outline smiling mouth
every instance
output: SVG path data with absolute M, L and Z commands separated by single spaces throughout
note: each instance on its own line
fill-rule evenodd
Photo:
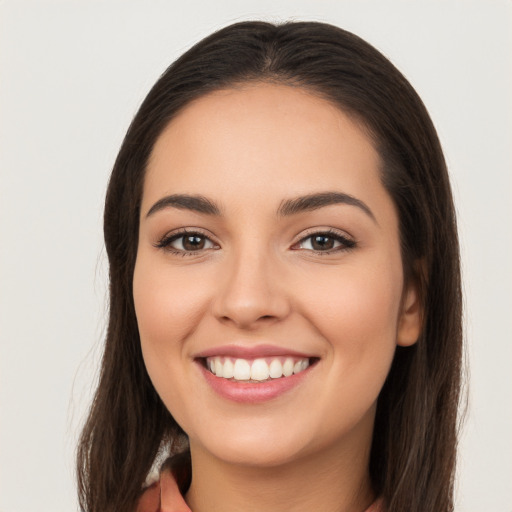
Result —
M 298 357 L 273 357 L 249 359 L 215 356 L 211 357 L 202 358 L 203 364 L 214 376 L 236 382 L 255 383 L 261 383 L 271 381 L 277 379 L 283 379 L 302 372 L 318 361 L 318 358 Z

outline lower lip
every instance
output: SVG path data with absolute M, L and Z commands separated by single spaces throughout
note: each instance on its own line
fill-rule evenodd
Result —
M 288 377 L 283 377 L 259 383 L 252 383 L 240 381 L 235 381 L 215 376 L 200 363 L 198 363 L 204 377 L 213 390 L 222 397 L 235 402 L 246 403 L 259 403 L 268 401 L 276 398 L 288 392 L 300 384 L 312 369 L 311 365 L 306 369 L 299 373 Z

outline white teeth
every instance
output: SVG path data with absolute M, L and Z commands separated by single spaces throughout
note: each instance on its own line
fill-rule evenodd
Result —
M 296 363 L 295 364 L 293 368 L 293 373 L 296 374 L 301 372 L 305 370 L 309 365 L 309 361 L 305 359 L 301 360 Z
M 289 358 L 287 358 L 284 363 L 283 366 L 283 374 L 285 377 L 289 377 L 293 374 L 294 364 L 293 359 Z
M 251 376 L 251 367 L 248 361 L 241 359 L 236 359 L 234 366 L 234 374 L 233 376 L 235 380 L 249 380 Z M 221 375 L 216 375 L 219 376 Z
M 222 376 L 223 377 L 228 379 L 233 378 L 234 374 L 234 365 L 232 361 L 228 358 L 226 358 L 224 362 Z
M 269 368 L 269 376 L 272 378 L 278 378 L 282 377 L 283 373 L 283 366 L 279 360 L 275 359 L 271 361 Z
M 297 359 L 292 357 L 267 359 L 259 358 L 254 360 L 234 359 L 227 357 L 220 357 L 208 357 L 206 363 L 211 372 L 218 377 L 243 381 L 265 381 L 293 375 L 304 371 L 309 365 L 309 359 L 305 358 Z
M 214 373 L 218 376 L 223 376 L 223 365 L 219 357 L 218 359 L 215 359 L 215 366 Z
M 265 360 L 261 359 L 257 359 L 252 362 L 251 368 L 251 379 L 259 381 L 267 380 L 269 377 L 269 367 Z

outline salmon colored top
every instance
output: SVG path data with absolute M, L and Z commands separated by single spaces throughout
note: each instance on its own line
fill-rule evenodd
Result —
M 170 471 L 163 471 L 160 476 L 160 480 L 156 482 L 144 491 L 139 500 L 137 507 L 136 512 L 192 512 L 184 500 L 179 490 L 174 477 Z M 364 512 L 383 512 L 382 504 L 381 500 L 377 500 Z

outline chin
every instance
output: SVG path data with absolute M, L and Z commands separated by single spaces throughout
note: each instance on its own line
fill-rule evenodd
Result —
M 361 420 L 368 425 L 363 428 L 365 435 L 361 436 L 361 423 L 348 421 L 345 425 L 335 425 L 318 424 L 311 420 L 311 414 L 307 414 L 290 422 L 290 418 L 247 418 L 231 421 L 227 423 L 212 421 L 208 432 L 197 432 L 190 436 L 190 445 L 193 458 L 196 450 L 228 464 L 257 468 L 281 466 L 307 458 L 314 458 L 327 452 L 339 452 L 345 446 L 351 446 L 362 441 L 364 446 L 370 444 L 373 424 L 373 410 L 369 415 Z
M 281 466 L 294 461 L 301 457 L 303 451 L 301 443 L 285 443 L 255 435 L 248 438 L 235 438 L 231 437 L 227 443 L 222 440 L 197 447 L 201 451 L 205 450 L 213 457 L 227 464 L 241 466 L 259 468 Z M 191 451 L 193 455 L 197 445 L 192 440 L 191 443 Z

